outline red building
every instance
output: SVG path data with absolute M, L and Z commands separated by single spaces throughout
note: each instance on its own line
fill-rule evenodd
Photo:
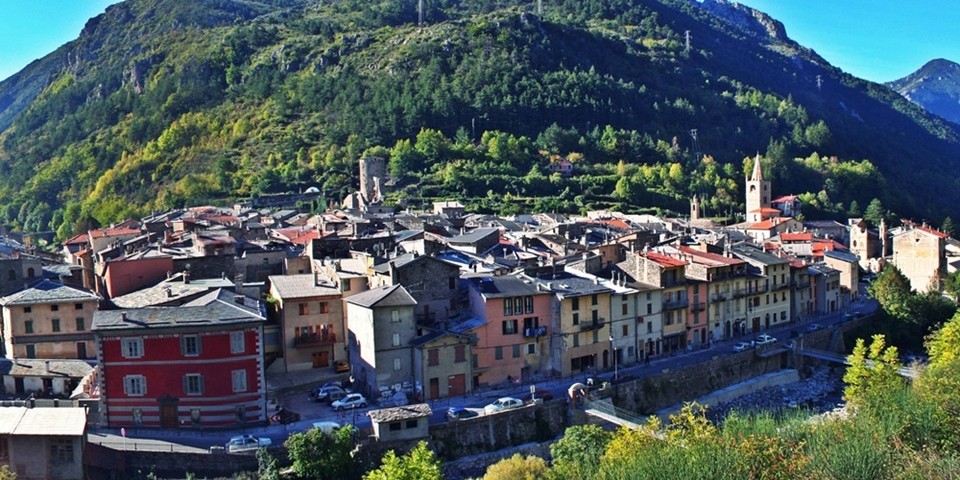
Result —
M 185 427 L 233 426 L 267 421 L 267 413 L 262 345 L 265 314 L 260 301 L 219 288 L 202 297 L 178 307 L 155 307 L 99 311 L 94 314 L 93 327 L 97 342 L 103 412 L 109 426 Z

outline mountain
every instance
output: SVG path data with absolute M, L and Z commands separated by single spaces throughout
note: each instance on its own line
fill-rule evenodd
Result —
M 545 211 L 597 208 L 686 210 L 687 199 L 697 193 L 709 214 L 728 216 L 743 210 L 743 178 L 760 152 L 776 194 L 800 193 L 806 216 L 833 218 L 858 212 L 874 198 L 901 215 L 932 219 L 959 215 L 960 131 L 887 88 L 847 75 L 789 38 L 782 24 L 759 11 L 723 0 L 565 0 L 542 5 L 516 0 L 443 0 L 425 3 L 422 26 L 418 26 L 417 0 L 126 0 L 88 22 L 79 37 L 0 84 L 0 222 L 28 231 L 56 230 L 60 239 L 79 229 L 161 209 L 318 186 L 333 201 L 355 187 L 358 157 L 365 154 L 387 157 L 394 178 L 387 202 L 416 207 L 436 198 L 459 198 L 472 208 L 508 213 L 529 208 Z M 576 175 L 551 174 L 551 163 L 562 156 L 574 162 Z
M 944 59 L 936 59 L 927 63 L 915 72 L 903 78 L 887 83 L 888 86 L 928 111 L 956 124 L 960 124 L 960 64 Z

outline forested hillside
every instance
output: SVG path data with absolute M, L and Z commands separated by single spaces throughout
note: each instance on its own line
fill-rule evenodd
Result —
M 763 155 L 776 194 L 801 193 L 808 218 L 856 214 L 875 197 L 900 214 L 937 220 L 957 213 L 960 142 L 955 127 L 925 112 L 885 87 L 848 76 L 787 38 L 780 23 L 743 6 L 716 2 L 589 0 L 546 2 L 538 15 L 536 2 L 425 0 L 424 25 L 418 26 L 417 1 L 211 0 L 126 0 L 89 22 L 79 38 L 0 84 L 0 221 L 26 231 L 56 230 L 60 239 L 86 226 L 171 207 L 318 186 L 334 201 L 354 186 L 357 159 L 365 153 L 386 156 L 397 181 L 388 201 L 410 206 L 437 197 L 458 197 L 476 209 L 508 213 L 519 210 L 572 211 L 600 207 L 686 210 L 689 195 L 704 196 L 706 213 L 723 217 L 742 210 L 742 180 L 754 154 Z M 568 178 L 550 174 L 549 163 L 562 157 L 573 161 L 576 173 Z

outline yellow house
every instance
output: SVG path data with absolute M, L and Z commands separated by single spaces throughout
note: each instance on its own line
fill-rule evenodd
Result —
M 610 298 L 613 291 L 608 287 L 601 284 L 597 278 L 592 279 L 582 278 L 566 272 L 540 278 L 539 282 L 554 295 L 554 311 L 559 313 L 553 320 L 551 339 L 551 355 L 552 369 L 563 376 L 612 368 L 612 359 L 609 340 L 610 332 L 609 326 Z
M 93 315 L 97 310 L 100 298 L 97 294 L 84 289 L 46 280 L 41 280 L 20 291 L 0 299 L 2 308 L 5 356 L 12 359 L 23 358 L 64 359 L 87 359 L 96 357 L 93 334 L 90 329 Z

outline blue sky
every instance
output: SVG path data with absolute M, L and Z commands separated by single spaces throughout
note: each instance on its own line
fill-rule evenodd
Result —
M 63 44 L 77 38 L 87 20 L 103 12 L 108 5 L 118 3 L 118 0 L 0 0 L 0 81 L 17 72 L 31 62 L 50 53 Z
M 879 82 L 893 80 L 907 75 L 934 58 L 944 58 L 960 62 L 960 11 L 955 0 L 911 0 L 895 2 L 891 0 L 740 0 L 744 4 L 762 10 L 784 23 L 789 36 L 801 44 L 812 48 L 831 63 L 856 76 Z M 0 0 L 0 80 L 17 72 L 30 62 L 51 52 L 61 45 L 76 38 L 86 21 L 119 0 Z
M 931 59 L 944 58 L 960 63 L 960 4 L 955 0 L 909 0 L 903 1 L 881 0 L 740 0 L 740 3 L 768 13 L 785 25 L 788 36 L 802 45 L 810 47 L 832 64 L 855 76 L 878 82 L 894 80 L 910 74 Z

